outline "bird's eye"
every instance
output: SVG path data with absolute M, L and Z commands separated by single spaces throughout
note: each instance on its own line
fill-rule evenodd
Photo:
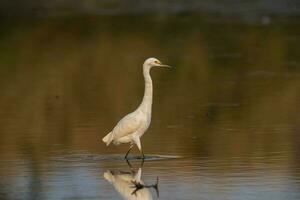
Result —
M 154 63 L 156 64 L 160 64 L 159 61 L 155 60 Z

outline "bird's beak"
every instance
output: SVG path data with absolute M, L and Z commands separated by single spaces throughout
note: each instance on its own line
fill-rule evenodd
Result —
M 171 68 L 171 66 L 162 64 L 160 64 L 156 66 L 162 67 Z

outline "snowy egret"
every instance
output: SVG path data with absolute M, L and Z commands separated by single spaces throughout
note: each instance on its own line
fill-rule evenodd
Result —
M 112 141 L 114 145 L 124 144 L 125 143 L 130 143 L 130 147 L 125 156 L 126 160 L 130 151 L 133 147 L 135 143 L 136 144 L 141 154 L 143 159 L 145 158 L 144 154 L 142 150 L 140 138 L 145 132 L 148 128 L 150 124 L 151 120 L 152 102 L 153 91 L 152 80 L 150 74 L 150 69 L 153 67 L 170 67 L 170 66 L 162 64 L 158 59 L 154 58 L 147 58 L 143 65 L 143 72 L 145 83 L 145 89 L 143 99 L 141 103 L 137 109 L 133 112 L 127 115 L 120 120 L 110 133 L 109 133 L 102 139 L 104 143 L 108 146 Z

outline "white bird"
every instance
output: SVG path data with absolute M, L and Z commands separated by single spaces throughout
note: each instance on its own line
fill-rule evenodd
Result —
M 145 185 L 141 179 L 142 172 L 142 168 L 139 168 L 138 172 L 130 171 L 132 172 L 122 171 L 113 171 L 109 170 L 105 172 L 104 173 L 104 178 L 111 183 L 122 197 L 127 200 L 152 200 L 153 198 L 149 189 L 150 188 L 154 188 L 156 191 L 157 195 L 159 195 L 158 188 L 158 178 L 156 184 L 152 185 Z
M 153 90 L 152 80 L 150 74 L 150 69 L 153 67 L 170 67 L 170 66 L 162 64 L 158 59 L 154 58 L 148 58 L 143 65 L 143 72 L 145 83 L 145 89 L 143 99 L 141 103 L 137 109 L 133 112 L 127 115 L 120 120 L 110 133 L 109 133 L 102 139 L 104 143 L 108 146 L 112 141 L 114 145 L 124 144 L 125 143 L 130 143 L 130 147 L 125 156 L 126 160 L 130 151 L 133 147 L 135 143 L 136 144 L 141 154 L 143 159 L 145 158 L 144 154 L 142 150 L 140 138 L 143 135 L 150 125 L 151 119 L 152 104 Z

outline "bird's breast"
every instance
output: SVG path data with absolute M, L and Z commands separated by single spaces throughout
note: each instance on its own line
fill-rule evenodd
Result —
M 142 125 L 139 132 L 140 136 L 141 136 L 146 132 L 150 125 L 151 121 L 151 114 L 150 116 L 146 116 L 144 119 L 143 127 Z

